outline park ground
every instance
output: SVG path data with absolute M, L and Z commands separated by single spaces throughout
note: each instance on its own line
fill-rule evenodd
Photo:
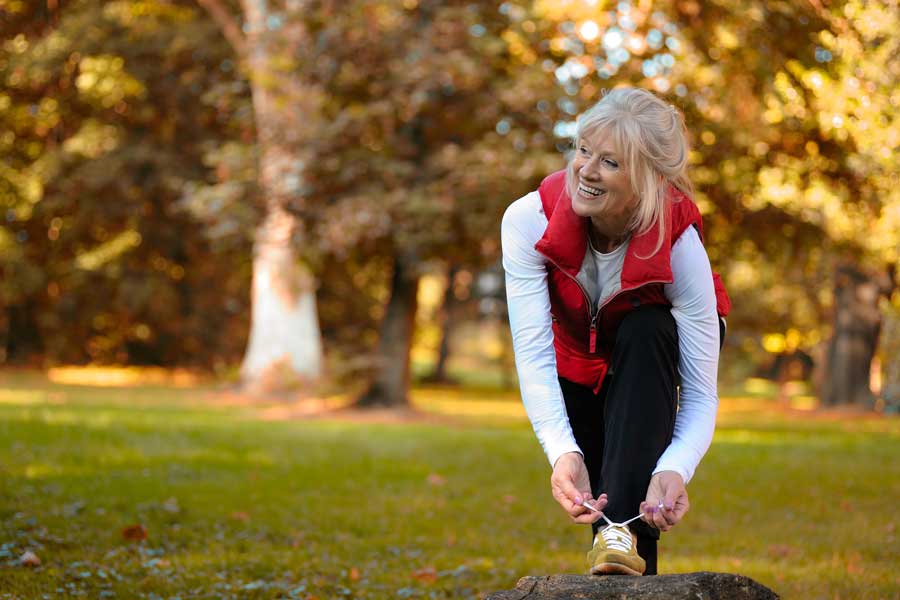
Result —
M 166 377 L 158 380 L 0 372 L 0 599 L 87 598 L 187 599 L 192 598 L 476 598 L 511 586 L 526 574 L 582 573 L 590 536 L 586 528 L 571 525 L 549 495 L 549 469 L 514 392 L 483 388 L 415 388 L 412 395 L 415 411 L 362 413 L 343 408 L 346 398 L 251 401 L 206 384 Z M 900 418 L 848 412 L 812 412 L 801 395 L 792 403 L 759 382 L 723 393 L 715 441 L 689 487 L 693 510 L 661 544 L 661 572 L 724 571 L 748 575 L 788 598 L 870 599 L 900 597 L 900 516 L 895 503 L 900 494 Z M 41 564 L 22 566 L 21 557 L 30 550 Z

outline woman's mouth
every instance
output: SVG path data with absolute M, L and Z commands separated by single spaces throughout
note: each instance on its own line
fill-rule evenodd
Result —
M 578 190 L 582 195 L 590 197 L 598 197 L 606 193 L 606 190 L 587 185 L 583 183 L 579 183 Z

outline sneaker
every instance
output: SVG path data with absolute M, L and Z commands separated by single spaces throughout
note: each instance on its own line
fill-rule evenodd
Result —
M 586 557 L 591 565 L 590 574 L 621 574 L 637 576 L 642 575 L 646 568 L 646 563 L 636 552 L 636 538 L 627 526 L 620 524 L 612 524 L 599 531 L 595 537 L 593 547 Z

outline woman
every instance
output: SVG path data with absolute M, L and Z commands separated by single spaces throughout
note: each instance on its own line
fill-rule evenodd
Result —
M 510 321 L 523 404 L 552 467 L 551 494 L 576 523 L 592 523 L 595 544 L 588 554 L 591 573 L 655 574 L 658 536 L 680 522 L 689 507 L 686 485 L 711 442 L 718 400 L 716 382 L 720 343 L 730 302 L 717 276 L 712 273 L 702 242 L 701 220 L 686 172 L 689 150 L 680 113 L 645 89 L 622 88 L 611 91 L 578 119 L 575 151 L 566 169 L 546 177 L 539 189 L 514 202 L 504 214 L 501 232 Z

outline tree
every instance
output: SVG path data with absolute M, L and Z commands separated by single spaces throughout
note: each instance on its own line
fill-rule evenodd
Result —
M 211 243 L 203 234 L 205 227 L 182 208 L 183 182 L 206 179 L 209 170 L 203 163 L 206 145 L 221 145 L 220 110 L 203 100 L 203 91 L 229 80 L 228 72 L 216 68 L 228 55 L 217 41 L 214 28 L 196 18 L 196 10 L 166 2 L 114 3 L 84 0 L 58 3 L 10 3 L 5 6 L 3 54 L 0 69 L 4 87 L 0 100 L 4 105 L 0 197 L 3 219 L 0 231 L 0 331 L 2 360 L 43 363 L 129 363 L 211 367 L 234 360 L 236 332 L 244 328 L 241 292 L 247 277 L 240 258 L 247 250 L 241 237 Z
M 542 175 L 562 165 L 549 136 L 538 126 L 540 113 L 534 112 L 534 99 L 518 73 L 509 68 L 507 43 L 502 36 L 508 22 L 498 3 L 428 2 L 352 2 L 329 23 L 329 35 L 321 35 L 315 58 L 316 75 L 329 99 L 325 112 L 326 126 L 317 146 L 316 195 L 330 206 L 315 220 L 322 246 L 333 252 L 365 252 L 388 257 L 391 266 L 390 287 L 370 387 L 360 396 L 359 405 L 406 405 L 409 380 L 409 353 L 416 307 L 416 291 L 421 272 L 431 261 L 452 259 L 475 267 L 496 259 L 499 250 L 497 225 L 508 202 L 534 186 Z
M 251 333 L 241 370 L 243 381 L 250 386 L 282 386 L 287 379 L 299 378 L 309 383 L 320 375 L 322 348 L 315 297 L 315 279 L 307 266 L 301 261 L 297 246 L 303 243 L 303 231 L 299 215 L 309 199 L 308 169 L 311 158 L 309 144 L 316 134 L 322 101 L 321 91 L 307 76 L 310 65 L 304 63 L 312 48 L 307 12 L 314 8 L 307 0 L 288 0 L 277 6 L 263 0 L 245 0 L 241 1 L 242 28 L 223 0 L 197 0 L 220 26 L 250 84 L 257 135 L 259 189 L 264 198 L 264 217 L 256 229 L 254 243 Z M 321 14 L 326 17 L 335 10 L 333 3 L 326 3 Z

